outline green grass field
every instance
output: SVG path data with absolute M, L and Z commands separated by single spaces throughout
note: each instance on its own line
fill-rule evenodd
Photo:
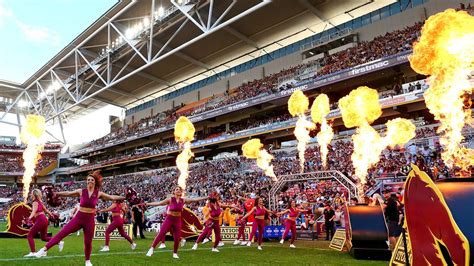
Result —
M 136 239 L 138 245 L 136 250 L 132 251 L 129 244 L 124 240 L 110 242 L 110 252 L 104 253 L 98 253 L 104 242 L 94 239 L 91 260 L 94 265 L 155 265 L 165 263 L 172 263 L 178 265 L 279 265 L 387 265 L 386 261 L 359 261 L 352 258 L 349 254 L 328 249 L 329 242 L 323 241 L 296 241 L 296 249 L 288 249 L 288 243 L 281 245 L 276 242 L 264 242 L 262 251 L 257 250 L 256 245 L 250 247 L 232 246 L 232 243 L 228 243 L 223 247 L 219 248 L 220 253 L 214 253 L 210 251 L 211 243 L 200 245 L 197 251 L 191 251 L 192 242 L 188 242 L 179 252 L 180 260 L 172 259 L 172 242 L 166 242 L 167 248 L 163 250 L 156 249 L 152 258 L 144 256 L 154 237 L 154 233 L 147 233 L 147 239 Z M 22 257 L 30 251 L 26 239 L 0 239 L 0 265 L 84 265 L 83 244 L 82 233 L 81 236 L 72 235 L 66 238 L 63 252 L 59 253 L 57 246 L 48 251 L 48 257 L 39 259 Z M 38 239 L 36 243 L 37 250 L 45 245 Z M 6 224 L 0 224 L 0 230 L 4 230 Z M 51 232 L 56 233 L 58 229 L 50 228 Z

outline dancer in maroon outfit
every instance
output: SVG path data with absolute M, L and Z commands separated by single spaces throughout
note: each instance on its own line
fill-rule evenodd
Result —
M 265 216 L 267 213 L 271 213 L 273 212 L 269 210 L 264 207 L 264 203 L 262 198 L 258 197 L 255 200 L 256 204 L 255 205 L 242 219 L 246 220 L 245 219 L 252 214 L 255 213 L 255 217 L 254 221 L 252 225 L 252 229 L 247 246 L 251 246 L 251 243 L 253 238 L 256 234 L 258 228 L 258 245 L 257 249 L 262 251 L 261 243 L 262 245 L 265 222 Z
M 301 212 L 306 212 L 306 210 L 297 208 L 296 205 L 296 201 L 292 199 L 287 209 L 281 212 L 277 213 L 278 216 L 288 213 L 290 215 L 286 218 L 285 223 L 285 229 L 284 233 L 280 242 L 280 244 L 283 244 L 286 237 L 289 231 L 291 230 L 291 235 L 292 233 L 290 244 L 290 248 L 295 248 L 294 243 L 296 236 L 296 220 L 300 213 Z
M 30 253 L 23 257 L 34 257 L 36 252 L 35 247 L 34 237 L 39 233 L 42 241 L 48 242 L 52 238 L 47 235 L 48 223 L 48 219 L 45 215 L 46 212 L 50 217 L 54 216 L 48 209 L 44 207 L 42 200 L 42 192 L 38 189 L 34 189 L 31 193 L 31 197 L 33 201 L 32 206 L 32 211 L 28 219 L 34 221 L 33 227 L 31 227 L 27 236 L 28 242 L 30 249 Z M 59 246 L 59 251 L 62 251 L 63 245 L 62 241 Z
M 205 223 L 205 227 L 199 236 L 191 250 L 196 250 L 199 244 L 204 238 L 208 236 L 210 232 L 214 231 L 215 237 L 214 245 L 211 252 L 219 252 L 217 247 L 221 239 L 220 224 L 219 225 L 220 216 L 222 212 L 221 207 L 226 208 L 235 208 L 234 206 L 230 205 L 221 204 L 218 200 L 219 196 L 215 193 L 210 197 L 208 205 L 209 209 L 209 218 Z
M 181 214 L 185 203 L 189 203 L 201 201 L 207 199 L 207 197 L 203 197 L 190 199 L 182 198 L 183 189 L 178 186 L 174 190 L 174 196 L 159 202 L 152 202 L 144 204 L 147 206 L 163 206 L 168 205 L 168 209 L 167 214 L 165 220 L 162 225 L 160 231 L 155 238 L 146 256 L 152 256 L 155 248 L 169 230 L 172 230 L 173 240 L 174 238 L 173 258 L 179 259 L 177 252 L 180 240 L 181 230 Z
M 244 209 L 241 205 L 239 208 L 233 210 L 236 215 L 236 222 L 239 227 L 238 230 L 238 234 L 236 239 L 233 244 L 234 245 L 239 245 L 239 244 L 243 246 L 247 244 L 245 233 L 245 229 L 247 224 L 247 220 L 242 218 L 245 216 L 244 215 Z
M 35 254 L 37 258 L 46 256 L 49 249 L 60 242 L 64 238 L 70 234 L 75 232 L 82 228 L 84 233 L 84 242 L 85 264 L 87 266 L 92 266 L 90 260 L 90 256 L 92 248 L 92 240 L 94 233 L 96 207 L 98 199 L 114 201 L 119 200 L 123 200 L 126 198 L 121 196 L 109 195 L 99 190 L 102 184 L 102 177 L 98 171 L 96 171 L 87 176 L 87 188 L 74 190 L 74 191 L 59 192 L 55 193 L 55 196 L 62 197 L 80 197 L 80 207 L 78 212 L 72 220 L 59 231 L 46 245 Z
M 110 207 L 97 212 L 105 212 L 112 211 L 112 222 L 106 230 L 105 235 L 105 246 L 99 251 L 104 252 L 109 252 L 110 235 L 116 228 L 121 236 L 127 240 L 131 245 L 131 249 L 134 251 L 137 245 L 132 240 L 129 235 L 126 234 L 123 227 L 124 220 L 123 219 L 123 215 L 126 211 L 125 206 L 124 207 L 120 201 L 115 201 Z

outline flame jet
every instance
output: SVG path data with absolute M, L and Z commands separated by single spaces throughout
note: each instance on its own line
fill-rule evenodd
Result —
M 25 169 L 22 180 L 23 186 L 23 200 L 26 204 L 28 197 L 29 191 L 32 178 L 35 173 L 35 168 L 37 164 L 39 159 L 41 158 L 40 153 L 43 149 L 43 144 L 41 138 L 45 131 L 45 118 L 41 116 L 35 115 L 28 115 L 26 119 L 26 125 L 22 128 L 20 136 L 21 141 L 27 146 L 23 153 L 23 165 Z
M 387 147 L 402 146 L 415 136 L 415 132 L 416 128 L 411 121 L 405 119 L 399 118 L 391 120 L 386 123 L 387 129 L 385 137 L 380 136 L 374 128 L 369 125 L 382 115 L 381 105 L 378 100 L 378 94 L 376 90 L 364 86 L 358 88 L 339 100 L 339 107 L 345 127 L 349 128 L 356 127 L 356 133 L 352 137 L 354 145 L 354 150 L 351 159 L 355 169 L 355 174 L 359 181 L 358 183 L 359 197 L 362 198 L 364 193 L 363 186 L 367 180 L 368 169 L 376 164 L 380 159 L 381 152 Z
M 178 185 L 183 188 L 184 192 L 186 188 L 186 181 L 189 176 L 189 161 L 194 155 L 191 150 L 191 142 L 194 138 L 195 130 L 194 126 L 190 120 L 186 117 L 182 116 L 176 121 L 174 132 L 175 139 L 183 149 L 181 153 L 177 156 L 176 161 L 177 168 L 179 169 L 180 173 L 178 180 Z
M 271 163 L 273 156 L 266 151 L 263 147 L 263 145 L 260 141 L 260 139 L 250 139 L 242 145 L 242 149 L 244 157 L 251 159 L 256 159 L 257 163 L 257 166 L 263 170 L 267 176 L 271 177 L 273 181 L 277 181 L 276 175 L 274 174 L 273 167 Z
M 306 120 L 305 112 L 309 109 L 309 99 L 305 96 L 301 90 L 295 90 L 292 94 L 288 101 L 288 109 L 290 113 L 293 117 L 298 116 L 298 119 L 295 127 L 294 134 L 298 141 L 297 149 L 299 153 L 300 170 L 301 174 L 304 170 L 305 154 L 306 146 L 310 139 L 309 131 L 315 128 L 315 124 L 310 121 Z
M 330 113 L 329 97 L 325 94 L 320 94 L 315 99 L 311 108 L 311 116 L 314 123 L 321 124 L 320 131 L 317 135 L 317 140 L 319 144 L 322 164 L 324 169 L 327 169 L 327 162 L 328 146 L 333 138 L 334 134 L 332 127 L 328 123 L 326 116 Z
M 437 133 L 440 134 L 440 144 L 444 147 L 441 155 L 443 160 L 450 168 L 457 166 L 465 170 L 474 163 L 474 151 L 463 147 L 461 143 L 463 139 L 462 130 L 465 125 L 473 126 L 471 115 L 471 96 L 473 87 L 469 81 L 469 76 L 474 70 L 474 17 L 463 11 L 458 12 L 452 9 L 447 10 L 432 16 L 426 21 L 422 29 L 419 41 L 414 44 L 413 54 L 409 59 L 412 68 L 418 73 L 430 76 L 428 80 L 430 87 L 424 94 L 424 99 L 429 110 L 440 123 Z

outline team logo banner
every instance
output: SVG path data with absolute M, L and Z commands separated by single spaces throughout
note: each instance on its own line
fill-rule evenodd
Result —
M 24 236 L 28 234 L 29 230 L 29 228 L 25 228 L 24 225 L 31 212 L 31 207 L 23 203 L 19 203 L 14 205 L 9 209 L 7 219 L 7 228 L 5 232 L 18 236 Z
M 102 224 L 95 224 L 95 228 L 93 240 L 105 240 L 105 233 L 109 224 L 104 224 L 100 223 Z M 124 239 L 119 233 L 117 229 L 115 229 L 110 235 L 110 239 L 113 240 L 124 240 Z M 132 230 L 132 225 L 130 224 L 124 224 L 123 227 L 126 234 L 131 238 L 133 237 Z
M 440 182 L 436 185 L 428 175 L 413 164 L 406 181 L 404 198 L 407 234 L 408 250 L 409 255 L 408 260 L 411 265 L 473 265 L 470 256 L 471 251 L 468 237 L 472 237 L 472 219 L 473 215 L 472 202 L 474 187 L 471 180 L 452 182 Z M 394 252 L 392 258 L 392 266 L 407 260 L 400 252 Z

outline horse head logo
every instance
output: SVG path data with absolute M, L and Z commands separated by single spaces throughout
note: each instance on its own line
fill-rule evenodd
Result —
M 455 221 L 447 204 L 441 192 L 428 175 L 424 172 L 420 171 L 417 166 L 412 165 L 412 169 L 407 178 L 405 185 L 405 191 L 404 200 L 406 216 L 406 224 L 412 252 L 412 265 L 447 265 L 452 262 L 455 265 L 469 265 L 470 254 L 469 243 L 466 237 L 461 231 Z
M 19 203 L 14 205 L 9 209 L 7 219 L 7 227 L 6 232 L 19 236 L 24 236 L 28 234 L 29 230 L 25 225 L 28 218 L 31 212 L 31 207 L 23 203 Z

